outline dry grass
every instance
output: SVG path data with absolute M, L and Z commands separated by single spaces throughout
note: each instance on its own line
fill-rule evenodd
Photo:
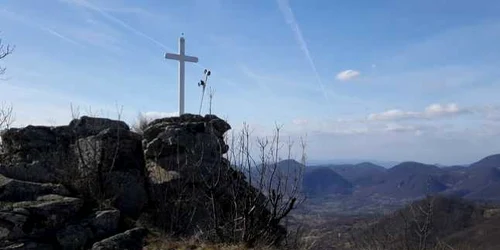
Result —
M 186 240 L 178 239 L 173 239 L 166 237 L 152 236 L 154 237 L 149 237 L 146 241 L 146 246 L 142 249 L 149 250 L 273 250 L 273 248 L 248 248 L 243 245 L 216 244 L 206 243 L 193 239 L 184 239 Z

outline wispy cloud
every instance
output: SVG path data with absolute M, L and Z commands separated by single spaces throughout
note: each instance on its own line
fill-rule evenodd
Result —
M 105 18 L 114 23 L 132 32 L 137 35 L 142 37 L 152 42 L 162 48 L 166 50 L 173 50 L 154 38 L 148 35 L 133 27 L 121 20 L 110 14 L 105 10 L 96 6 L 88 1 L 84 0 L 59 0 L 66 3 L 74 4 L 81 7 L 94 11 L 98 13 Z
M 240 65 L 240 68 L 243 74 L 249 78 L 256 84 L 257 84 L 260 89 L 265 91 L 269 93 L 271 92 L 271 89 L 264 83 L 266 82 L 273 81 L 277 80 L 272 77 L 266 76 L 255 72 L 247 66 L 245 65 Z
M 288 89 L 292 89 L 295 91 L 303 91 L 312 92 L 310 86 L 301 83 L 301 81 L 289 76 L 267 72 L 266 70 L 252 68 L 245 64 L 240 64 L 239 68 L 245 77 L 246 76 L 251 82 L 251 88 L 254 88 L 254 84 L 258 86 L 262 90 L 268 93 L 281 94 Z
M 402 119 L 425 119 L 440 118 L 463 114 L 471 113 L 471 109 L 465 108 L 459 108 L 458 104 L 452 103 L 448 104 L 433 104 L 425 108 L 425 110 L 420 112 L 410 111 L 405 111 L 398 109 L 393 109 L 380 113 L 373 113 L 368 116 L 368 120 L 377 121 L 404 120 Z
M 341 72 L 340 72 L 336 75 L 336 79 L 343 81 L 348 81 L 353 79 L 359 76 L 360 74 L 360 72 L 355 70 L 346 70 Z
M 38 25 L 39 28 L 46 31 L 51 34 L 63 40 L 71 43 L 78 46 L 83 46 L 83 45 L 68 37 L 63 35 L 60 33 L 52 29 L 47 27 L 41 26 Z
M 133 15 L 145 17 L 159 19 L 163 19 L 163 16 L 157 15 L 150 12 L 142 8 L 136 7 L 120 7 L 116 8 L 101 8 L 102 11 L 116 13 L 131 14 Z
M 0 12 L 2 16 L 8 18 L 17 22 L 23 23 L 25 25 L 40 29 L 66 42 L 68 42 L 74 45 L 84 47 L 84 45 L 78 42 L 59 32 L 54 29 L 44 25 L 36 22 L 31 19 L 29 19 L 22 15 L 5 9 L 0 9 Z
M 121 34 L 116 30 L 102 23 L 95 21 L 90 22 L 86 22 L 91 26 L 80 26 L 82 27 L 72 25 L 65 28 L 66 32 L 73 38 L 83 43 L 93 46 L 99 47 L 111 52 L 119 53 L 123 51 L 120 45 L 120 40 Z
M 101 8 L 86 0 L 58 0 L 61 2 L 72 4 L 98 13 L 103 17 L 125 29 L 130 31 L 136 35 L 141 37 L 151 42 L 165 50 L 170 51 L 175 51 L 174 49 L 169 47 L 163 43 L 151 36 L 147 34 L 132 26 L 111 14 L 109 13 L 131 13 L 144 16 L 153 17 L 157 19 L 160 17 L 153 14 L 141 8 L 131 8 L 127 7 L 117 8 Z M 227 78 L 219 77 L 220 80 L 228 85 L 234 85 Z M 200 63 L 194 64 L 199 68 L 203 69 L 208 68 Z M 213 75 L 217 71 L 211 70 Z
M 304 54 L 306 58 L 308 63 L 313 71 L 317 82 L 320 86 L 320 87 L 329 106 L 332 106 L 330 101 L 322 80 L 319 74 L 316 66 L 313 60 L 309 50 L 306 42 L 303 36 L 300 28 L 296 20 L 293 12 L 288 1 L 289 0 L 277 0 L 277 2 L 286 22 L 288 23 L 294 34 L 296 41 L 300 47 Z
M 427 126 L 421 125 L 393 123 L 390 123 L 386 124 L 384 129 L 386 132 L 393 133 L 414 133 L 414 135 L 419 136 L 423 134 L 424 132 L 429 131 L 436 131 L 440 129 L 440 128 L 432 126 Z
M 302 119 L 298 118 L 296 119 L 295 119 L 291 122 L 295 125 L 299 125 L 299 126 L 303 125 L 307 125 L 309 121 L 306 119 Z

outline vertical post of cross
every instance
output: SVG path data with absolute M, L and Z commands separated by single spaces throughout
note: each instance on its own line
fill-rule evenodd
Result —
M 199 58 L 185 55 L 185 41 L 184 37 L 181 36 L 179 39 L 179 54 L 166 53 L 165 56 L 166 59 L 170 59 L 179 61 L 178 73 L 179 89 L 179 116 L 183 114 L 184 114 L 184 106 L 185 104 L 184 100 L 185 94 L 185 62 L 192 62 L 197 63 Z

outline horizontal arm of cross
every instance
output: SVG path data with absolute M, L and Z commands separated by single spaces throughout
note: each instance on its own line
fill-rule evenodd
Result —
M 182 56 L 178 54 L 166 53 L 165 56 L 166 59 L 171 59 L 179 61 L 184 61 L 197 63 L 198 62 L 198 58 L 197 57 L 187 56 L 186 55 Z

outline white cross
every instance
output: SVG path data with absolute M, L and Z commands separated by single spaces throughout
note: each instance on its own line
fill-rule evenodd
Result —
M 178 78 L 179 82 L 179 116 L 183 114 L 184 114 L 184 93 L 185 71 L 185 62 L 192 62 L 197 63 L 199 58 L 185 55 L 185 41 L 184 37 L 180 37 L 179 42 L 179 54 L 166 53 L 165 56 L 166 59 L 171 59 L 179 61 L 179 74 Z

